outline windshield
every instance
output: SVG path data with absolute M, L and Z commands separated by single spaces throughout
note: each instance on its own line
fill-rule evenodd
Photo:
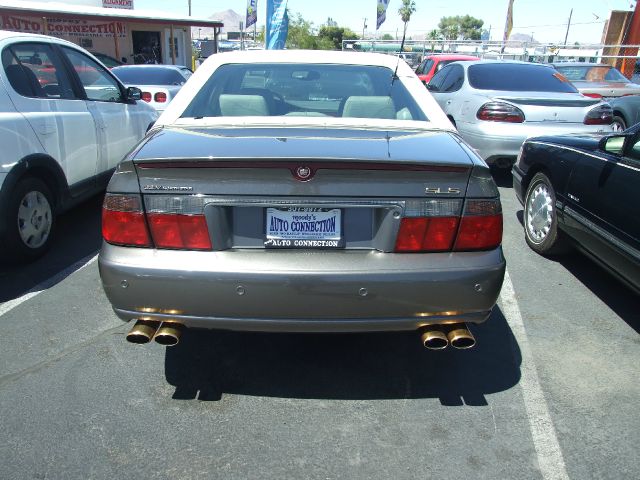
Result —
M 577 89 L 553 68 L 544 65 L 515 63 L 488 63 L 471 65 L 468 70 L 468 77 L 470 85 L 475 89 L 488 90 L 511 91 L 550 92 L 567 93 L 577 93 Z
M 176 70 L 172 68 L 150 67 L 118 67 L 111 70 L 123 83 L 133 85 L 181 85 L 186 82 L 185 78 Z
M 330 64 L 230 64 L 219 67 L 196 95 L 181 117 L 252 116 L 292 116 L 374 118 L 427 121 L 426 116 L 399 79 L 392 81 L 393 71 L 385 67 Z
M 571 81 L 583 81 L 600 82 L 604 81 L 623 82 L 627 83 L 629 80 L 616 69 L 610 66 L 602 66 L 556 66 L 556 69 Z

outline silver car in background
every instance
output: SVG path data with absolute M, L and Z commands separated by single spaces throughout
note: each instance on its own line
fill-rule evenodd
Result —
M 142 100 L 146 102 L 160 112 L 164 111 L 168 105 L 192 74 L 191 70 L 184 66 L 172 65 L 160 65 L 151 64 L 147 65 L 123 65 L 112 68 L 111 72 L 117 76 L 126 86 L 134 86 L 142 89 Z
M 605 132 L 611 132 L 612 111 L 609 105 L 599 100 L 583 96 L 552 67 L 547 65 L 510 61 L 478 61 L 452 63 L 443 68 L 432 78 L 427 87 L 440 106 L 466 142 L 475 149 L 486 162 L 501 167 L 510 167 L 514 162 L 525 139 L 531 136 Z
M 593 98 L 610 98 L 621 97 L 627 95 L 636 95 L 640 94 L 640 85 L 632 82 L 627 78 L 617 69 L 607 64 L 598 64 L 582 62 L 563 62 L 552 65 L 577 88 L 580 93 Z
M 127 338 L 134 343 L 176 344 L 182 328 L 319 332 L 418 330 L 425 346 L 435 349 L 472 347 L 475 341 L 465 323 L 482 323 L 489 317 L 500 291 L 506 265 L 501 247 L 502 213 L 498 190 L 484 161 L 465 145 L 410 67 L 391 56 L 377 54 L 290 50 L 225 53 L 210 57 L 197 71 L 144 140 L 121 164 L 111 180 L 103 207 L 103 246 L 98 260 L 104 289 L 119 318 L 136 323 Z

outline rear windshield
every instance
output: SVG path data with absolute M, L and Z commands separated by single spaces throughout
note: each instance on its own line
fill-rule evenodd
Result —
M 285 116 L 375 118 L 409 120 L 428 120 L 400 80 L 393 80 L 393 71 L 385 67 L 323 64 L 279 64 L 227 64 L 216 69 L 185 111 L 181 117 L 254 116 Z
M 181 85 L 186 82 L 185 78 L 176 70 L 172 68 L 144 67 L 118 67 L 111 70 L 123 83 L 131 85 Z
M 483 90 L 516 91 L 553 92 L 564 93 L 576 93 L 577 89 L 552 68 L 544 65 L 508 63 L 489 63 L 472 65 L 468 68 L 468 77 L 470 85 L 474 88 Z
M 608 66 L 556 66 L 556 69 L 571 81 L 587 81 L 600 82 L 604 81 L 625 82 L 630 81 L 615 68 Z

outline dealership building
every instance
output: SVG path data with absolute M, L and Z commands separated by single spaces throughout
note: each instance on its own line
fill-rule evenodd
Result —
M 92 52 L 104 53 L 127 63 L 159 63 L 192 66 L 191 27 L 214 28 L 216 42 L 223 24 L 217 21 L 170 14 L 165 12 L 135 9 L 135 0 L 70 0 L 66 2 L 10 0 L 0 0 L 0 29 L 28 33 L 44 34 L 66 39 Z

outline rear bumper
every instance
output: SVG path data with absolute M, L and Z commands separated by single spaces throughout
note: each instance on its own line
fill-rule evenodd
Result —
M 104 289 L 118 316 L 125 321 L 142 318 L 161 321 L 176 321 L 192 327 L 240 330 L 299 332 L 327 332 L 411 330 L 427 324 L 468 322 L 481 323 L 488 317 L 498 297 L 504 276 L 505 262 L 501 248 L 485 252 L 418 254 L 399 254 L 365 251 L 334 251 L 230 250 L 218 252 L 193 252 L 127 248 L 104 244 L 99 257 L 99 266 Z
M 465 123 L 459 122 L 456 127 L 462 137 L 488 164 L 492 164 L 498 159 L 507 159 L 515 161 L 522 145 L 527 138 L 544 135 L 564 135 L 574 133 L 590 133 L 609 132 L 613 129 L 608 125 L 587 125 L 571 123 L 566 124 L 550 123 L 507 123 L 491 122 Z

